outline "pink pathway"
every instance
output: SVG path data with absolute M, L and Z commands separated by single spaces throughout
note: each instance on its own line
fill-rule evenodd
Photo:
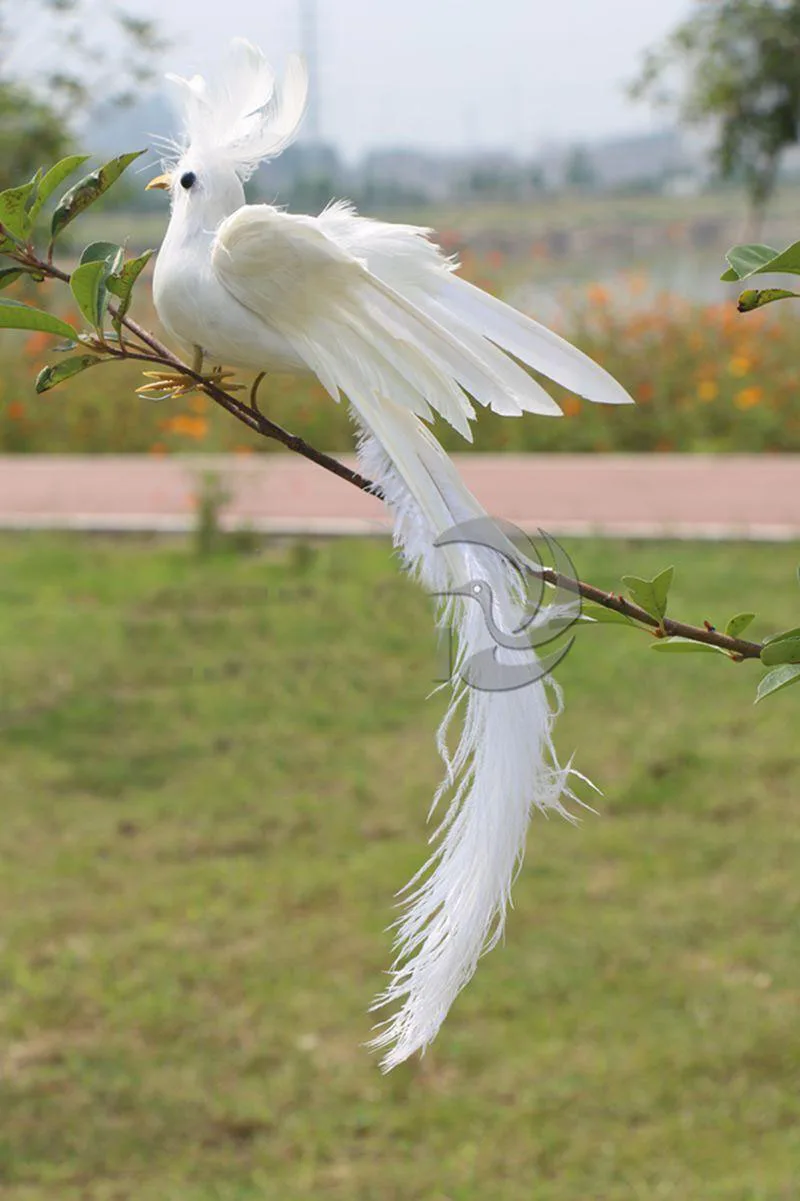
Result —
M 800 536 L 800 456 L 553 456 L 463 456 L 457 459 L 459 470 L 491 515 L 504 517 L 529 530 L 540 527 L 554 534 L 654 537 L 789 539 Z M 92 530 L 180 532 L 191 528 L 203 473 L 217 474 L 232 498 L 224 508 L 224 524 L 267 532 L 331 535 L 380 533 L 387 529 L 381 503 L 294 455 L 203 457 L 0 456 L 0 528 L 72 528 Z

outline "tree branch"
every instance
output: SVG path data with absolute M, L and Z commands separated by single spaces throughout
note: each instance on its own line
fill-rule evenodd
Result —
M 159 364 L 195 382 L 207 395 L 236 419 L 263 436 L 274 440 L 363 491 L 382 498 L 381 492 L 376 484 L 265 417 L 256 406 L 247 405 L 184 362 L 150 332 L 133 319 L 125 315 L 120 322 L 147 351 L 130 350 L 127 346 L 97 342 L 95 348 L 117 359 L 127 359 Z M 736 662 L 760 658 L 762 645 L 720 633 L 708 624 L 703 628 L 666 618 L 660 621 L 641 607 L 618 595 L 546 567 L 541 570 L 541 578 L 554 587 L 559 587 L 616 612 L 650 630 L 656 638 L 679 637 L 722 649 Z M 30 246 L 9 255 L 42 274 L 69 284 L 70 276 L 51 263 L 41 260 Z M 112 315 L 118 316 L 117 306 L 108 305 Z

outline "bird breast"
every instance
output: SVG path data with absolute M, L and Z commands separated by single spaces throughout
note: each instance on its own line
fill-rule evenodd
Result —
M 286 338 L 228 292 L 213 272 L 209 251 L 199 255 L 186 246 L 172 248 L 166 239 L 157 260 L 153 280 L 153 297 L 158 317 L 172 337 L 189 348 L 199 346 L 206 355 L 226 365 L 260 371 L 264 370 L 304 372 L 308 369 Z

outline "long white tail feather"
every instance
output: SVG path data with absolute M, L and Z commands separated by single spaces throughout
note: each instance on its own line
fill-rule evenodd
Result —
M 479 957 L 501 939 L 511 887 L 522 858 L 529 819 L 534 808 L 570 816 L 561 799 L 573 797 L 567 783 L 570 766 L 559 767 L 550 732 L 560 706 L 560 693 L 553 681 L 538 681 L 512 692 L 485 692 L 469 688 L 455 674 L 451 702 L 439 732 L 440 748 L 446 756 L 447 774 L 433 802 L 450 792 L 450 803 L 436 833 L 437 847 L 428 863 L 404 891 L 403 916 L 398 922 L 391 982 L 374 1006 L 399 1006 L 372 1043 L 377 1048 L 388 1048 L 381 1066 L 389 1070 L 433 1041 L 455 997 L 475 971 Z M 507 630 L 519 627 L 525 612 L 518 576 L 498 553 L 472 544 L 434 548 L 437 537 L 454 525 L 484 514 L 435 440 L 417 418 L 387 398 L 351 397 L 362 432 L 359 449 L 360 466 L 378 485 L 394 516 L 394 538 L 410 569 L 430 592 L 445 592 L 478 577 L 491 584 L 500 621 Z M 467 598 L 453 597 L 440 610 L 439 621 L 452 623 L 456 638 L 456 672 L 470 655 L 493 645 L 479 606 Z M 446 733 L 463 706 L 463 727 L 452 758 L 445 749 Z M 531 660 L 533 652 L 498 652 L 508 663 Z

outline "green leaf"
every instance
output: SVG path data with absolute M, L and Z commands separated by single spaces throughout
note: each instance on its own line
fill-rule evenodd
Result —
M 108 264 L 110 274 L 118 269 L 124 255 L 122 247 L 115 243 L 104 241 L 97 241 L 88 245 L 82 253 L 79 262 L 83 264 L 93 262 L 103 262 Z
M 71 291 L 82 313 L 95 329 L 101 329 L 107 301 L 106 281 L 110 273 L 111 265 L 106 258 L 91 258 L 81 263 L 72 273 L 70 280 Z M 111 245 L 103 243 L 96 243 L 87 250 L 93 250 L 97 247 Z M 115 248 L 121 256 L 121 248 Z
M 61 160 L 48 170 L 40 181 L 36 197 L 28 210 L 32 224 L 47 200 L 67 177 L 91 157 L 87 155 L 71 155 Z
M 733 248 L 726 256 L 731 271 L 725 273 L 721 278 L 726 281 L 746 279 L 756 274 L 773 273 L 800 274 L 800 242 L 796 242 L 785 250 L 780 252 L 762 244 L 744 245 Z
M 725 256 L 730 268 L 720 278 L 727 283 L 746 278 L 758 271 L 767 263 L 778 257 L 779 252 L 772 247 L 762 244 L 747 244 L 734 247 Z
M 55 240 L 72 220 L 92 204 L 112 186 L 128 166 L 146 151 L 139 151 L 125 154 L 111 160 L 102 167 L 83 178 L 61 198 L 53 215 L 51 225 L 51 241 Z
M 800 664 L 800 637 L 796 636 L 773 640 L 763 646 L 760 657 L 765 666 L 775 666 L 781 664 Z
M 118 332 L 122 321 L 129 310 L 136 281 L 154 253 L 154 250 L 148 250 L 136 258 L 127 261 L 121 268 L 112 273 L 107 281 L 108 290 L 119 298 L 118 312 L 113 319 L 113 323 Z
M 800 665 L 785 664 L 768 673 L 763 677 L 758 686 L 756 699 L 757 703 L 776 692 L 782 689 L 800 681 Z
M 795 627 L 788 630 L 782 631 L 768 636 L 763 639 L 764 645 L 766 645 L 789 638 L 800 638 L 800 627 Z
M 21 268 L 10 267 L 0 270 L 0 291 L 8 286 L 18 278 L 30 273 Z
M 632 576 L 622 576 L 622 581 L 631 595 L 632 600 L 652 616 L 662 621 L 666 613 L 668 596 L 674 575 L 674 567 L 670 566 L 651 580 L 647 580 Z
M 728 622 L 725 628 L 725 634 L 733 638 L 739 638 L 746 629 L 750 626 L 756 615 L 753 613 L 741 613 L 732 617 Z
M 737 305 L 738 311 L 744 313 L 756 310 L 776 301 L 792 298 L 800 298 L 800 293 L 782 289 L 764 289 L 760 290 L 746 290 L 740 294 Z
M 32 225 L 29 209 L 30 198 L 36 187 L 38 181 L 35 179 L 23 185 L 0 192 L 0 222 L 14 238 L 24 242 L 28 239 Z
M 51 389 L 61 382 L 105 360 L 95 355 L 82 355 L 69 358 L 53 366 L 46 366 L 39 374 L 36 380 L 35 389 L 37 393 L 43 393 Z
M 778 254 L 769 262 L 757 268 L 753 273 L 777 273 L 800 274 L 800 242 L 797 242 Z
M 75 329 L 66 322 L 46 312 L 14 300 L 0 298 L 0 328 L 41 331 L 72 339 L 78 337 Z
M 657 638 L 651 644 L 651 649 L 662 652 L 683 653 L 702 652 L 709 652 L 719 654 L 729 658 L 728 654 L 723 648 L 679 636 L 667 638 Z

